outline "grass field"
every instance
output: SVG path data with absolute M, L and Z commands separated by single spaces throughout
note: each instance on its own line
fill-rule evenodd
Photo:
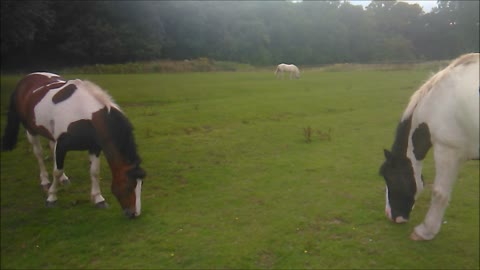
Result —
M 89 201 L 88 155 L 82 152 L 69 152 L 66 161 L 66 172 L 73 183 L 60 191 L 58 205 L 53 209 L 44 208 L 45 194 L 40 190 L 37 164 L 25 136 L 21 135 L 17 150 L 1 154 L 1 268 L 69 268 L 121 269 L 125 268 L 280 269 L 291 268 L 400 269 L 479 269 L 479 161 L 471 161 L 464 166 L 457 181 L 441 232 L 431 242 L 412 242 L 408 236 L 428 210 L 434 171 L 431 153 L 426 159 L 424 171 L 427 187 L 417 203 L 409 223 L 400 225 L 391 224 L 384 215 L 384 182 L 377 172 L 383 160 L 383 148 L 391 147 L 396 126 L 410 96 L 434 70 L 364 70 L 329 72 L 312 69 L 304 72 L 300 80 L 275 80 L 273 71 L 249 72 L 112 75 L 78 75 L 79 78 L 91 80 L 108 90 L 133 123 L 139 151 L 148 175 L 143 188 L 142 215 L 136 220 L 126 220 L 109 188 L 111 178 L 107 163 L 102 161 L 103 194 L 111 206 L 105 210 L 95 209 Z M 8 97 L 19 76 L 1 76 L 1 128 L 3 133 Z M 78 77 L 69 73 L 66 78 Z

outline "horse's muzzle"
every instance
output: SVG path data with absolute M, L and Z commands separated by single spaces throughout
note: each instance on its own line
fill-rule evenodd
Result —
M 127 218 L 132 219 L 140 215 L 138 214 L 134 211 L 131 210 L 127 208 L 128 209 L 124 209 L 124 213 Z
M 395 223 L 399 224 L 408 222 L 408 219 L 405 218 L 401 216 L 398 216 L 394 218 L 393 219 L 390 207 L 386 207 L 385 209 L 385 213 L 389 220 L 390 220 Z
M 408 219 L 405 219 L 405 218 L 401 216 L 397 216 L 394 221 L 395 223 L 399 224 L 408 222 Z

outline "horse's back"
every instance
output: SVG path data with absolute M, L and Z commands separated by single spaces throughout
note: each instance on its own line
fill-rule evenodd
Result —
M 38 90 L 47 85 L 57 82 L 65 82 L 60 76 L 50 73 L 33 73 L 28 75 L 27 75 L 18 82 L 15 90 L 13 94 L 15 97 L 17 108 L 18 113 L 26 113 L 24 106 L 28 105 L 27 104 L 29 99 L 36 99 L 32 95 L 39 94 Z
M 75 81 L 68 81 L 64 86 L 49 90 L 41 101 L 35 106 L 34 111 L 37 125 L 47 128 L 56 140 L 62 133 L 66 133 L 70 124 L 82 120 L 92 120 L 93 114 L 106 106 L 82 86 L 81 81 L 73 80 Z M 53 127 L 51 123 L 55 123 Z
M 471 158 L 478 158 L 480 141 L 479 130 L 479 99 L 480 91 L 478 54 L 476 54 L 476 60 L 474 55 L 462 63 L 455 64 L 440 73 L 438 78 L 432 77 L 434 84 L 422 100 L 418 104 L 414 114 L 418 123 L 424 122 L 428 123 L 433 140 L 457 148 L 463 148 Z
M 39 72 L 26 75 L 18 84 L 14 94 L 17 112 L 21 119 L 26 129 L 33 135 L 39 134 L 52 140 L 56 140 L 61 134 L 67 132 L 69 125 L 74 122 L 81 120 L 91 120 L 94 112 L 96 112 L 107 106 L 109 110 L 111 106 L 117 107 L 106 93 L 102 92 L 100 88 L 92 83 L 86 81 L 76 80 L 65 80 L 58 75 L 51 73 Z

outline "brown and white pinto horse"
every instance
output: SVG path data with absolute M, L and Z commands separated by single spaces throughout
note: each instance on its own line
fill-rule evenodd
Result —
M 70 183 L 64 172 L 64 160 L 67 152 L 71 150 L 88 150 L 90 158 L 91 192 L 91 198 L 97 207 L 103 208 L 107 205 L 104 198 L 101 194 L 99 183 L 99 167 L 100 163 L 99 154 L 103 151 L 111 169 L 112 179 L 111 190 L 119 202 L 125 214 L 131 218 L 141 214 L 141 196 L 142 182 L 146 174 L 140 166 L 141 160 L 137 153 L 132 125 L 120 109 L 112 100 L 110 96 L 98 86 L 88 81 L 77 80 L 66 80 L 56 74 L 39 72 L 27 75 L 17 85 L 16 90 L 12 93 L 9 107 L 7 124 L 2 142 L 2 150 L 11 150 L 16 146 L 20 123 L 24 126 L 40 168 L 41 184 L 48 193 L 46 203 L 48 207 L 53 206 L 57 200 L 57 183 Z M 50 142 L 54 157 L 53 182 L 50 184 L 42 155 L 42 151 L 39 136 L 47 138 Z
M 386 203 L 385 212 L 389 219 L 396 223 L 403 223 L 407 222 L 416 199 L 423 189 L 422 162 L 432 146 L 435 163 L 435 179 L 433 185 L 431 204 L 423 222 L 416 227 L 411 235 L 412 240 L 432 240 L 440 230 L 445 211 L 450 199 L 450 195 L 461 165 L 468 160 L 479 159 L 480 154 L 479 119 L 479 64 L 480 53 L 470 53 L 453 60 L 450 65 L 433 76 L 413 94 L 398 126 L 396 136 L 391 151 L 384 150 L 385 160 L 381 167 L 380 172 L 386 180 Z

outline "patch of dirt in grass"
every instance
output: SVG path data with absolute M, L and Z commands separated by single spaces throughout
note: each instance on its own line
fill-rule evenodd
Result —
M 321 218 L 317 218 L 306 227 L 306 230 L 310 232 L 324 232 L 328 230 L 333 227 L 340 226 L 344 226 L 348 224 L 348 222 L 342 218 L 340 217 L 333 217 L 327 219 Z M 336 235 L 332 235 L 333 238 L 336 238 Z M 343 238 L 344 236 L 340 237 Z

